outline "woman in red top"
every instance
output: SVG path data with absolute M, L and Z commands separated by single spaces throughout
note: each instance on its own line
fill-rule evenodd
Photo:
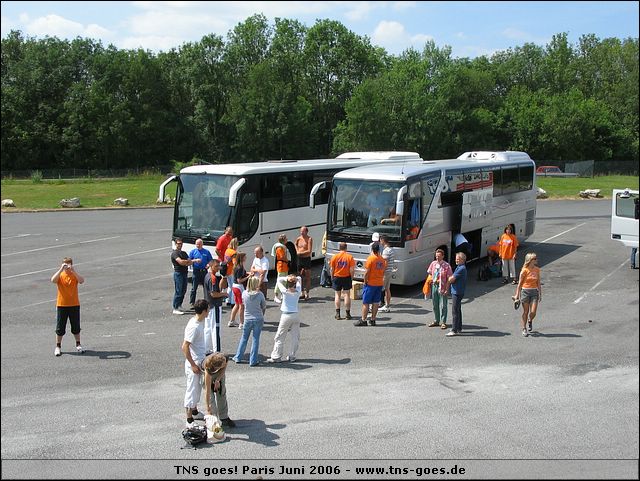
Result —
M 519 245 L 517 238 L 512 232 L 512 227 L 508 224 L 504 230 L 503 234 L 500 238 L 498 243 L 499 245 L 499 255 L 502 261 L 503 277 L 504 275 L 503 283 L 508 283 L 510 278 L 512 278 L 512 284 L 517 285 L 515 263 L 517 248 Z

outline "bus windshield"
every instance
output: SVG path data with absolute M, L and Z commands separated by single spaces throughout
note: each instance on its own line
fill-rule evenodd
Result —
M 217 238 L 224 232 L 225 228 L 230 223 L 231 208 L 228 204 L 229 192 L 230 187 L 238 180 L 237 176 L 214 175 L 208 174 L 181 174 L 180 179 L 180 185 L 176 202 L 176 224 L 174 228 L 175 234 L 179 236 L 189 236 L 193 235 L 204 238 Z
M 375 232 L 388 235 L 390 240 L 399 240 L 402 226 L 400 216 L 396 215 L 395 208 L 398 191 L 402 184 L 397 182 L 392 183 L 383 181 L 367 181 L 351 179 L 334 179 L 331 204 L 329 208 L 328 231 L 341 234 L 369 237 Z

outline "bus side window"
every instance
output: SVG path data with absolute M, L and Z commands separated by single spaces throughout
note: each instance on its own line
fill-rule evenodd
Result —
M 284 184 L 282 189 L 283 197 L 283 203 L 282 207 L 286 209 L 287 208 L 303 207 L 307 205 L 307 201 L 305 193 L 305 184 L 296 178 L 292 178 L 288 184 Z
M 633 218 L 638 219 L 638 196 L 632 196 L 624 197 L 617 193 L 616 208 L 616 216 L 620 217 Z
M 281 209 L 280 195 L 281 189 L 279 175 L 268 174 L 261 177 L 261 194 L 260 211 L 265 212 Z

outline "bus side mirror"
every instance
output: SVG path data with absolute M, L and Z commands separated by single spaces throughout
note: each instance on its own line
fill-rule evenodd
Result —
M 311 208 L 315 208 L 315 196 L 319 190 L 326 188 L 327 184 L 325 180 L 314 185 L 310 193 L 309 200 L 309 207 Z
M 231 187 L 229 191 L 229 197 L 228 204 L 231 208 L 232 207 L 236 206 L 237 200 L 237 196 L 238 192 L 242 186 L 246 183 L 246 179 L 244 178 L 240 178 L 239 180 L 234 183 Z
M 165 188 L 167 184 L 173 181 L 178 179 L 178 175 L 173 175 L 168 178 L 161 184 L 159 188 L 159 192 L 158 196 L 157 203 L 164 203 L 165 201 Z
M 403 201 L 404 196 L 407 192 L 407 186 L 405 185 L 398 190 L 396 202 L 396 206 L 395 211 L 396 211 L 396 215 L 401 216 L 403 215 L 404 209 L 404 199 Z

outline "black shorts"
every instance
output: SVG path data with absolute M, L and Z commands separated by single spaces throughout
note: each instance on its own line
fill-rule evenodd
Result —
M 65 335 L 67 318 L 70 322 L 72 334 L 80 334 L 80 306 L 61 307 L 57 306 L 56 327 L 55 333 L 61 337 Z
M 299 270 L 306 269 L 310 269 L 311 267 L 311 257 L 298 257 L 298 268 Z
M 332 288 L 336 291 L 351 290 L 352 286 L 352 277 L 332 277 Z

